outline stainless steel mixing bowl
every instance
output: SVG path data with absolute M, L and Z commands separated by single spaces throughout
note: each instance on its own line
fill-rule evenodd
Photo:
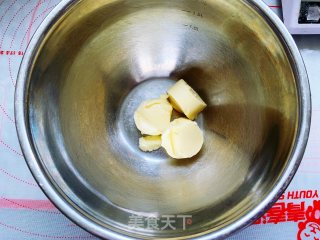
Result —
M 47 195 L 61 211 L 82 227 L 99 236 L 110 239 L 150 239 L 154 238 L 181 239 L 208 239 L 223 238 L 238 229 L 250 224 L 273 204 L 289 183 L 298 167 L 306 145 L 309 131 L 311 103 L 307 75 L 300 55 L 294 42 L 278 18 L 259 0 L 114 0 L 78 1 L 64 0 L 53 11 L 36 32 L 25 54 L 19 74 L 15 100 L 17 129 L 22 148 L 28 164 L 37 181 Z M 162 150 L 144 154 L 138 148 L 139 133 L 133 123 L 133 112 L 143 100 L 157 97 L 176 81 L 184 78 L 201 96 L 208 105 L 197 121 L 205 133 L 205 144 L 200 154 L 189 160 L 173 160 Z M 130 223 L 136 215 L 142 218 L 174 215 L 174 229 L 155 230 L 142 226 L 135 228 Z M 190 215 L 185 231 L 182 221 L 178 221 L 178 215 Z

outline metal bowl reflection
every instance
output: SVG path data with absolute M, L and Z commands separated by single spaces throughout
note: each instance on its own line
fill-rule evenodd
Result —
M 101 237 L 122 239 L 139 238 L 211 239 L 224 237 L 237 229 L 248 225 L 266 210 L 280 195 L 295 173 L 303 154 L 309 131 L 311 105 L 308 81 L 301 57 L 293 41 L 277 17 L 260 1 L 195 0 L 191 1 L 136 0 L 132 1 L 121 0 L 77 1 L 65 0 L 53 11 L 36 32 L 25 55 L 20 71 L 16 93 L 16 118 L 20 142 L 29 166 L 39 184 L 52 201 L 70 218 L 84 228 Z M 138 132 L 133 123 L 133 112 L 143 100 L 156 97 L 165 92 L 168 87 L 181 78 L 185 79 L 209 105 L 197 120 L 205 133 L 205 144 L 199 155 L 186 161 L 169 159 L 163 150 L 145 154 L 138 149 Z M 129 228 L 130 219 L 133 215 L 162 218 L 166 215 L 192 215 L 192 223 L 185 227 L 182 221 L 176 219 L 174 229 Z

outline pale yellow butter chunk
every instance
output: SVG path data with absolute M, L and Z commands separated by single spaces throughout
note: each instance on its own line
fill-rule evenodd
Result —
M 168 90 L 169 99 L 172 105 L 176 110 L 185 114 L 189 119 L 194 120 L 201 111 L 207 106 L 206 104 L 201 98 L 183 79 L 181 79 L 174 85 Z
M 137 127 L 140 130 L 142 134 L 148 135 L 152 135 L 154 136 L 162 134 L 164 130 L 168 128 L 170 123 L 172 111 L 173 109 L 171 105 L 166 98 L 155 99 L 146 101 L 142 103 L 134 113 L 134 120 Z
M 201 150 L 204 140 L 203 133 L 196 122 L 190 120 L 185 118 L 179 118 L 170 123 L 169 128 L 163 133 L 162 138 L 162 146 L 172 158 L 179 159 L 190 158 L 194 156 Z
M 142 151 L 147 152 L 154 151 L 160 148 L 161 146 L 161 136 L 144 136 L 146 137 L 141 137 L 139 140 L 139 147 Z
M 159 96 L 161 97 L 159 98 L 164 99 L 168 99 L 169 96 L 167 94 L 163 94 Z

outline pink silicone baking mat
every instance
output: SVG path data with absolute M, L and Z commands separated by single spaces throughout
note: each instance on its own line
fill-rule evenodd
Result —
M 37 27 L 51 10 L 58 4 L 60 0 L 0 0 L 0 240 L 41 239 L 92 239 L 96 238 L 71 222 L 52 205 L 37 185 L 27 167 L 20 149 L 16 133 L 14 115 L 14 92 L 18 70 L 26 47 Z M 312 94 L 313 108 L 313 113 L 310 138 L 304 158 L 296 176 L 287 190 L 275 205 L 259 220 L 253 225 L 231 237 L 234 240 L 251 240 L 259 239 L 278 240 L 307 239 L 320 239 L 320 124 L 320 35 L 313 36 L 300 36 L 294 37 L 297 43 L 305 62 L 309 76 Z M 275 0 L 265 1 L 272 10 L 281 17 L 281 3 Z

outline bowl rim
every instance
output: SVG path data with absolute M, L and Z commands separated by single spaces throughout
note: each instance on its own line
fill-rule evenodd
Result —
M 76 207 L 66 200 L 67 196 L 60 192 L 47 175 L 43 167 L 40 163 L 36 152 L 33 146 L 32 138 L 28 130 L 28 118 L 27 109 L 28 103 L 26 94 L 28 91 L 30 71 L 38 49 L 49 30 L 59 18 L 71 8 L 81 1 L 77 0 L 62 0 L 48 15 L 35 32 L 26 50 L 21 64 L 19 70 L 15 92 L 15 98 L 14 102 L 16 127 L 21 148 L 28 166 L 33 176 L 44 193 L 62 213 L 79 226 L 93 234 L 99 237 L 110 239 L 117 239 L 122 240 L 126 239 L 134 240 L 136 236 L 125 235 L 110 228 L 105 228 L 91 220 L 79 211 Z M 285 190 L 291 181 L 297 170 L 303 157 L 307 143 L 310 130 L 311 118 L 311 95 L 308 77 L 304 63 L 297 46 L 292 37 L 282 22 L 274 12 L 261 0 L 242 0 L 251 6 L 261 14 L 277 34 L 286 49 L 291 65 L 295 68 L 299 101 L 299 124 L 295 143 L 291 151 L 288 164 L 274 187 L 266 197 L 252 210 L 231 224 L 223 228 L 216 231 L 210 230 L 193 235 L 181 237 L 167 238 L 165 239 L 184 239 L 189 238 L 201 240 L 220 239 L 224 239 L 236 231 L 244 228 L 250 225 L 268 210 L 278 199 Z

